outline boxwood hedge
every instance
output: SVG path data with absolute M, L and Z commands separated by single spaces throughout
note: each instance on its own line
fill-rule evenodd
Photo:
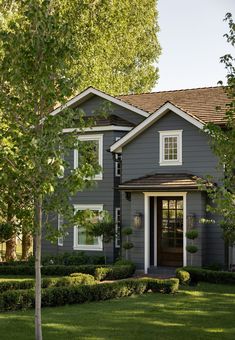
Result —
M 89 274 L 97 277 L 97 279 L 105 280 L 109 280 L 120 279 L 129 277 L 133 275 L 135 271 L 135 267 L 131 264 L 124 264 L 126 265 L 103 266 L 102 264 L 102 269 L 98 269 L 101 268 L 101 265 L 81 265 L 77 266 L 63 265 L 56 265 L 42 266 L 41 270 L 42 276 L 65 276 L 69 275 L 73 273 L 80 273 Z M 34 267 L 27 265 L 12 266 L 6 265 L 8 266 L 0 266 L 0 275 L 32 275 L 33 277 L 35 271 Z
M 135 294 L 142 294 L 150 290 L 154 292 L 169 293 L 174 293 L 178 291 L 179 279 L 170 279 L 166 280 L 162 279 L 155 279 L 143 278 L 141 279 L 129 279 L 116 282 L 96 284 L 97 285 L 84 285 L 65 287 L 59 287 L 47 288 L 42 290 L 42 307 L 55 306 L 59 306 L 69 304 L 76 304 L 91 301 L 97 301 L 134 295 Z M 34 308 L 34 289 L 28 289 L 26 290 L 14 290 L 5 292 L 0 295 L 0 311 L 6 311 Z
M 210 270 L 196 267 L 184 267 L 183 270 L 189 273 L 191 282 L 196 283 L 199 281 L 203 281 L 213 283 L 231 284 L 235 284 L 235 272 L 221 271 Z

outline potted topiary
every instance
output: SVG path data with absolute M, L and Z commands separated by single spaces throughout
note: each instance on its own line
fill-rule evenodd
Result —
M 198 237 L 198 230 L 194 228 L 186 232 L 186 238 L 192 241 L 191 242 L 191 243 L 186 246 L 186 248 L 187 252 L 191 254 L 191 267 L 192 265 L 193 254 L 195 254 L 198 250 L 197 246 L 194 244 L 194 240 Z
M 122 230 L 122 236 L 123 234 L 126 238 L 125 243 L 124 241 L 122 246 L 125 251 L 125 256 L 126 260 L 129 260 L 129 255 L 128 257 L 129 250 L 133 248 L 134 246 L 134 244 L 129 240 L 129 236 L 133 233 L 132 228 L 128 227 L 127 227 Z

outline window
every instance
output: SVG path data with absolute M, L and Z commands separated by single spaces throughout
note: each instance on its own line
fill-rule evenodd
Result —
M 121 167 L 122 155 L 120 154 L 115 154 L 115 176 L 120 177 L 121 173 Z
M 58 222 L 57 220 L 58 224 L 58 230 L 59 232 L 62 228 L 63 230 L 63 218 L 59 213 L 58 215 Z M 58 237 L 58 246 L 63 246 L 63 236 L 59 236 L 61 237 Z
M 102 239 L 101 237 L 94 237 L 88 234 L 84 228 L 78 226 L 74 226 L 74 250 L 92 250 L 99 251 L 103 250 L 103 246 Z M 103 205 L 74 205 L 75 211 L 82 210 L 90 210 L 99 212 L 103 210 Z
M 116 248 L 120 248 L 120 229 L 121 223 L 120 208 L 116 208 L 115 211 L 115 246 Z
M 115 155 L 115 175 L 116 177 L 120 177 L 121 173 L 121 167 L 122 155 L 117 153 Z M 121 137 L 116 137 L 116 141 L 120 140 Z
M 87 135 L 79 136 L 79 140 L 82 142 L 86 143 L 84 150 L 79 151 L 78 153 L 78 149 L 74 150 L 74 168 L 76 169 L 79 165 L 79 158 L 83 162 L 88 162 L 92 164 L 97 164 L 101 167 L 103 167 L 103 135 L 97 135 L 93 134 L 95 135 Z M 95 175 L 94 179 L 97 180 L 102 180 L 103 176 L 102 175 L 102 170 L 101 172 Z M 95 151 L 93 152 L 92 159 L 90 156 L 91 151 Z
M 159 131 L 160 137 L 160 151 L 159 153 L 160 157 L 159 162 L 161 166 L 174 165 L 182 165 L 182 130 L 171 130 L 169 131 Z

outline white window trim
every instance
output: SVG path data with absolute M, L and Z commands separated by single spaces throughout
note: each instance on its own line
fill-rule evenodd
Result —
M 90 135 L 83 135 L 78 137 L 79 140 L 82 141 L 98 141 L 99 145 L 99 152 L 98 156 L 99 158 L 98 160 L 99 164 L 103 170 L 103 134 L 92 134 Z M 78 150 L 76 149 L 74 149 L 74 168 L 75 170 L 78 166 Z M 93 179 L 96 180 L 102 180 L 103 178 L 103 174 L 102 169 L 100 173 L 95 175 Z
M 118 212 L 119 214 L 119 219 L 120 217 L 120 207 L 116 207 L 115 210 L 115 246 L 116 248 L 120 248 L 120 245 L 117 244 L 117 240 L 118 226 Z M 120 224 L 120 220 L 119 223 Z M 120 225 L 119 226 L 120 229 Z
M 158 131 L 159 133 L 159 165 L 162 166 L 169 166 L 182 165 L 182 131 L 184 130 L 167 130 L 165 131 Z M 164 143 L 163 141 L 165 137 L 177 137 L 177 159 L 175 160 L 164 160 Z
M 98 244 L 96 245 L 79 245 L 78 242 L 78 226 L 74 226 L 73 248 L 74 250 L 101 251 L 103 250 L 103 244 L 102 237 L 98 237 Z M 75 211 L 82 210 L 87 210 L 102 211 L 103 209 L 103 204 L 74 204 L 74 207 Z
M 62 227 L 61 223 L 63 220 L 62 216 L 59 214 L 58 213 L 57 222 L 58 231 L 60 231 L 61 227 Z M 63 236 L 59 236 L 58 239 L 58 246 L 63 246 Z

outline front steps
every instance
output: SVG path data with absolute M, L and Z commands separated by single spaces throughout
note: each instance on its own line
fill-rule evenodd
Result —
M 148 274 L 151 275 L 158 277 L 164 278 L 175 277 L 175 272 L 176 268 L 174 267 L 165 267 L 161 266 L 155 267 L 157 266 L 151 266 L 148 270 Z

